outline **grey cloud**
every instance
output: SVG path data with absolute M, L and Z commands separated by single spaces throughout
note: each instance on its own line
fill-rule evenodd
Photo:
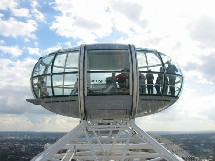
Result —
M 76 18 L 76 25 L 80 27 L 94 30 L 100 28 L 101 26 L 101 25 L 95 22 L 90 21 L 86 19 L 79 17 L 80 18 Z
M 32 93 L 31 95 L 30 87 L 16 86 L 6 86 L 2 88 L 0 88 L 0 94 L 1 92 L 0 99 L 0 113 L 5 114 L 22 114 L 26 113 L 41 114 L 51 114 L 51 112 L 49 112 L 42 107 L 40 106 L 36 106 L 27 102 L 26 103 L 26 98 L 33 98 Z
M 201 65 L 201 69 L 203 73 L 204 76 L 209 80 L 213 81 L 215 85 L 215 53 L 213 53 L 206 57 L 202 57 L 203 64 Z
M 200 71 L 202 73 L 203 77 L 207 79 L 208 81 L 212 81 L 215 85 L 215 53 L 211 53 L 210 55 L 205 56 L 201 56 L 201 58 L 202 64 L 200 65 L 196 63 L 191 63 L 186 65 L 184 68 L 185 71 Z
M 143 9 L 139 4 L 135 3 L 128 2 L 114 1 L 114 3 L 112 3 L 112 5 L 113 9 L 117 12 L 119 12 L 124 15 L 131 21 L 138 24 L 143 28 L 149 23 L 147 22 L 149 21 L 140 19 L 140 16 Z
M 115 10 L 121 13 L 127 15 L 125 16 L 132 20 L 138 20 L 142 10 L 142 7 L 135 3 L 125 2 L 123 2 L 115 1 L 112 6 Z
M 150 44 L 156 45 L 164 38 L 158 37 L 154 38 L 152 38 L 148 40 Z
M 190 63 L 188 64 L 182 68 L 186 71 L 190 71 L 197 70 L 201 67 L 197 64 L 195 63 Z
M 214 31 L 215 25 L 215 20 L 214 18 L 203 16 L 205 17 L 202 17 L 197 21 L 194 23 L 190 29 L 191 38 L 195 40 L 200 42 L 200 46 L 205 47 L 214 47 L 215 43 L 215 29 Z

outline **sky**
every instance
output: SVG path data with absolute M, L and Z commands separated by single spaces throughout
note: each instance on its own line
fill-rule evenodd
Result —
M 101 43 L 105 42 L 116 43 L 129 43 L 139 47 L 155 49 L 166 54 L 175 60 L 183 71 L 184 77 L 183 91 L 178 101 L 172 106 L 162 112 L 145 117 L 137 118 L 136 122 L 138 126 L 147 131 L 202 131 L 215 130 L 215 13 L 214 8 L 215 4 L 215 0 L 164 0 L 160 1 L 156 0 L 60 0 L 49 0 L 45 1 L 39 0 L 0 0 L 0 119 L 0 131 L 54 131 L 65 132 L 69 131 L 79 123 L 79 119 L 70 118 L 51 113 L 42 107 L 25 102 L 27 98 L 33 98 L 30 87 L 30 78 L 32 70 L 39 57 L 44 56 L 51 52 L 61 49 L 74 47 L 84 43 Z

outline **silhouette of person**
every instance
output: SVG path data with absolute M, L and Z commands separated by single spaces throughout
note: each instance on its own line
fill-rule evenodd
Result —
M 158 74 L 158 76 L 156 80 L 155 87 L 157 94 L 161 94 L 161 90 L 160 86 L 161 88 L 162 74 Z
M 129 77 L 127 71 L 128 73 L 128 70 L 124 71 L 123 69 L 122 72 L 122 73 L 116 76 L 116 81 L 117 81 L 120 88 L 126 88 L 128 85 L 128 81 Z
M 140 89 L 140 94 L 145 94 L 146 92 L 146 87 L 145 82 L 146 78 L 144 74 L 140 73 L 139 76 L 139 89 L 140 87 L 139 91 Z
M 175 75 L 177 71 L 178 73 L 178 70 L 175 65 L 170 63 L 170 61 L 167 61 L 168 68 L 167 66 L 166 71 L 167 75 L 168 73 L 169 83 L 168 81 L 170 88 L 170 93 L 171 95 L 175 95 L 175 84 L 176 76 Z
M 151 74 L 151 69 L 149 69 L 146 75 L 147 82 L 147 86 L 148 94 L 153 94 L 153 83 L 154 77 L 152 73 Z
M 164 74 L 164 72 L 163 67 L 160 67 L 160 73 L 159 73 L 157 78 L 156 81 L 155 87 L 157 92 L 157 94 L 159 94 L 163 93 L 163 89 L 164 89 L 164 93 L 165 95 L 167 91 L 167 87 L 166 84 L 168 83 L 167 78 Z

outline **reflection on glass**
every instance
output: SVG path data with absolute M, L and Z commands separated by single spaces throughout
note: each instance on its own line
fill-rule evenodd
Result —
M 53 83 L 54 95 L 77 95 L 78 89 L 78 82 L 77 78 L 78 70 L 78 61 L 79 53 L 78 51 L 74 51 L 72 52 L 66 52 L 58 54 L 55 59 L 54 64 L 51 63 L 53 63 L 54 54 L 51 54 L 47 56 L 40 59 L 39 60 L 34 69 L 33 74 L 33 85 L 32 85 L 36 98 L 43 97 L 53 96 L 52 87 L 52 83 Z M 51 71 L 52 65 L 53 65 L 53 71 Z M 50 74 L 51 72 L 55 73 L 51 75 Z M 51 76 L 53 82 L 51 83 Z
M 77 73 L 74 73 L 70 74 L 59 74 L 53 75 L 53 82 L 54 94 L 57 95 L 77 95 L 78 89 L 77 77 Z
M 73 72 L 78 70 L 78 65 L 79 59 L 78 61 L 79 57 L 79 53 L 77 50 L 76 52 L 72 52 L 68 53 L 68 59 L 67 57 L 65 72 Z
M 165 66 L 166 73 L 171 74 L 177 74 L 182 75 L 182 74 L 181 70 L 175 62 L 169 57 L 161 53 L 160 54 L 161 56 L 164 64 Z
M 88 69 L 89 71 L 98 70 L 118 70 L 118 71 L 125 70 L 129 68 L 129 62 L 128 51 L 126 50 L 90 50 L 87 55 L 88 55 L 87 59 L 88 65 Z
M 156 52 L 142 51 L 138 51 L 137 49 L 137 55 L 138 65 L 139 71 L 148 71 L 150 69 L 155 72 L 155 71 L 159 71 L 162 66 L 162 61 L 161 61 L 159 56 Z
M 88 84 L 87 89 L 88 95 L 99 94 L 129 94 L 129 73 L 127 72 L 121 72 L 123 73 L 117 72 L 105 72 L 100 73 L 88 73 Z
M 127 50 L 89 50 L 87 54 L 87 63 L 88 67 L 87 76 L 87 89 L 88 95 L 92 95 L 99 94 L 97 95 L 108 94 L 129 94 L 129 71 L 130 73 L 129 66 L 129 54 Z
M 148 70 L 151 69 L 151 71 L 155 71 L 159 72 L 160 71 L 160 67 L 162 67 L 162 64 L 160 58 L 157 54 L 158 53 L 153 53 L 155 52 L 151 53 L 149 51 L 146 55 L 147 59 L 147 66 L 148 64 L 147 68 Z
M 53 73 L 56 73 L 65 72 L 65 65 L 66 59 L 68 56 L 67 52 L 65 55 L 65 53 L 63 54 L 57 55 L 57 57 L 55 59 L 53 69 Z
M 47 56 L 39 60 L 39 61 L 36 65 L 33 72 L 33 76 L 41 75 L 43 74 L 47 74 L 51 73 L 52 60 L 53 60 L 54 55 L 51 55 Z
M 57 58 L 56 56 L 53 68 L 53 73 L 69 72 L 73 72 L 78 70 L 78 61 L 79 53 L 78 51 L 76 52 L 68 52 L 57 55 Z
M 39 76 L 41 77 L 34 78 L 33 81 L 33 87 L 36 97 L 45 97 L 50 96 L 52 95 L 50 83 L 50 76 Z

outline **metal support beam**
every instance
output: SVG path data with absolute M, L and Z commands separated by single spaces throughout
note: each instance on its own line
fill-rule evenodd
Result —
M 158 142 L 145 132 L 135 125 L 134 120 L 128 121 L 113 121 L 106 125 L 99 125 L 99 123 L 89 122 L 82 120 L 80 124 L 58 141 L 54 144 L 47 147 L 46 150 L 31 160 L 32 161 L 71 161 L 72 159 L 79 160 L 115 160 L 119 161 L 130 160 L 142 160 L 159 161 L 163 160 L 172 161 L 176 161 L 183 160 L 166 149 Z

